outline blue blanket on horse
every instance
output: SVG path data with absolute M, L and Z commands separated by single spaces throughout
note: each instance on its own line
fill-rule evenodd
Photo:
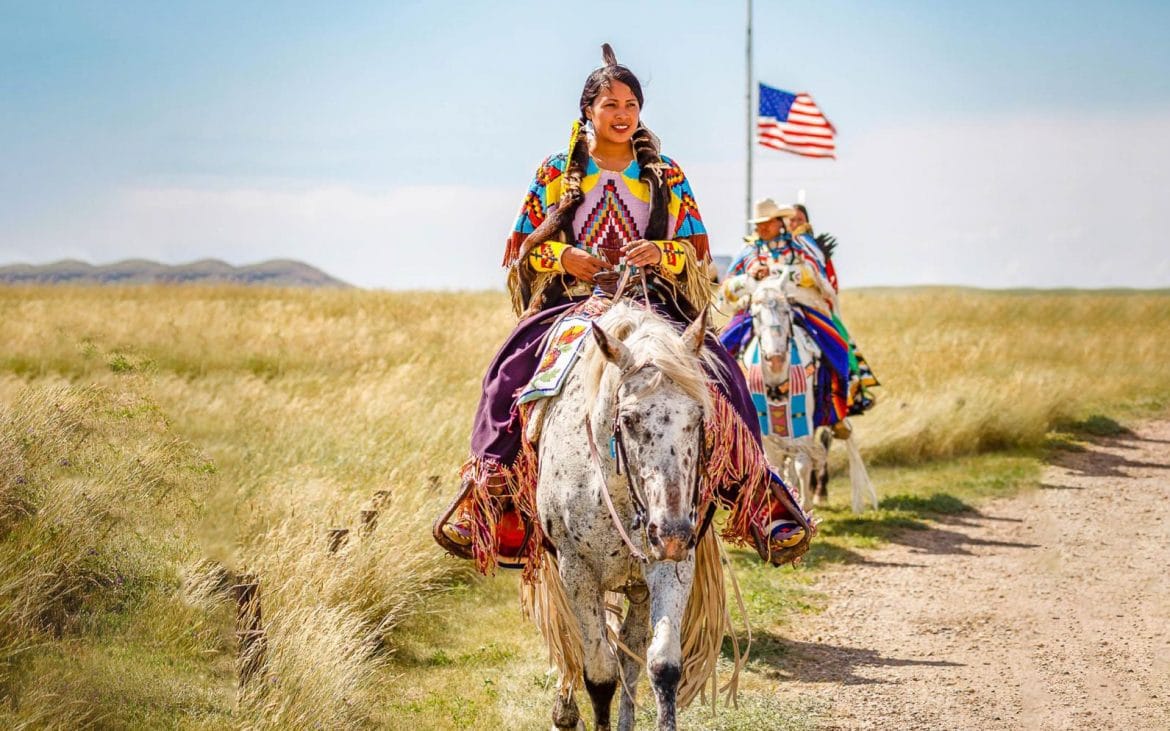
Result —
M 721 332 L 719 336 L 720 343 L 733 357 L 737 357 L 743 349 L 751 340 L 754 335 L 753 321 L 749 310 L 746 309 L 735 314 Z
M 834 372 L 848 382 L 850 376 L 849 353 L 849 345 L 832 320 L 831 316 L 815 309 L 798 305 L 793 308 L 795 324 L 802 327 L 811 336 L 821 352 L 823 361 L 829 364 Z

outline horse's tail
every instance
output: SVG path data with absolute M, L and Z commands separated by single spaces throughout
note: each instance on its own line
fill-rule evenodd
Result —
M 740 671 L 746 664 L 750 650 L 751 632 L 742 598 L 731 567 L 715 530 L 708 529 L 696 547 L 694 580 L 682 623 L 681 639 L 682 651 L 682 676 L 678 691 L 678 705 L 685 709 L 700 693 L 705 703 L 708 689 L 713 706 L 719 694 L 725 694 L 729 703 L 736 695 Z M 746 643 L 742 649 L 732 626 L 727 603 L 727 589 L 726 580 L 729 576 L 741 615 L 747 629 Z M 733 668 L 729 679 L 721 686 L 716 676 L 717 664 L 725 634 L 732 639 Z
M 559 671 L 558 689 L 563 696 L 581 688 L 584 667 L 583 639 L 560 575 L 557 561 L 551 554 L 545 556 L 538 570 L 537 581 L 521 581 L 521 605 L 525 615 L 531 619 L 541 632 L 549 652 L 549 663 Z
M 869 477 L 854 436 L 851 432 L 846 441 L 846 446 L 848 451 L 850 480 L 852 491 L 852 509 L 854 513 L 862 513 L 866 508 L 866 503 L 870 504 L 874 510 L 878 508 L 878 500 L 875 489 Z

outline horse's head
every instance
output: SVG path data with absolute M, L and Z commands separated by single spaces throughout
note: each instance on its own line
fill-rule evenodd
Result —
M 619 373 L 614 392 L 614 441 L 636 511 L 645 510 L 645 532 L 654 559 L 683 561 L 696 543 L 702 462 L 705 456 L 704 420 L 711 403 L 701 356 L 705 331 L 705 314 L 691 324 L 681 336 L 664 320 L 645 310 L 619 314 L 639 320 L 636 324 L 618 319 L 608 332 L 595 322 L 593 331 L 601 354 Z
M 788 380 L 787 366 L 792 323 L 790 306 L 785 285 L 786 279 L 782 274 L 767 277 L 758 284 L 751 298 L 751 311 L 755 332 L 758 338 L 760 358 L 765 384 L 769 386 L 777 386 Z

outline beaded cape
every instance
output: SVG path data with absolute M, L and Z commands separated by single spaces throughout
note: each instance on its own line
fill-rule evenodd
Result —
M 603 170 L 590 157 L 581 184 L 584 200 L 575 212 L 573 223 L 574 241 L 566 242 L 599 256 L 612 256 L 611 252 L 628 242 L 643 238 L 649 216 L 650 188 L 639 179 L 641 169 L 635 159 L 621 172 Z M 562 180 L 567 164 L 567 152 L 559 152 L 545 159 L 540 165 L 526 194 L 518 217 L 508 241 L 504 259 L 504 266 L 513 264 L 526 237 L 536 229 L 556 207 L 562 192 Z M 694 250 L 699 263 L 709 260 L 707 234 L 691 187 L 678 163 L 661 155 L 665 168 L 665 181 L 670 190 L 668 231 L 672 239 L 686 239 Z

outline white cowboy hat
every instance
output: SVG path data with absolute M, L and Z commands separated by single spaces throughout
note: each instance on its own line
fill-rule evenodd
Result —
M 791 215 L 795 212 L 791 206 L 779 207 L 772 198 L 765 198 L 755 203 L 754 208 L 754 217 L 749 219 L 749 223 L 756 224 L 768 221 L 779 217 L 783 217 Z

